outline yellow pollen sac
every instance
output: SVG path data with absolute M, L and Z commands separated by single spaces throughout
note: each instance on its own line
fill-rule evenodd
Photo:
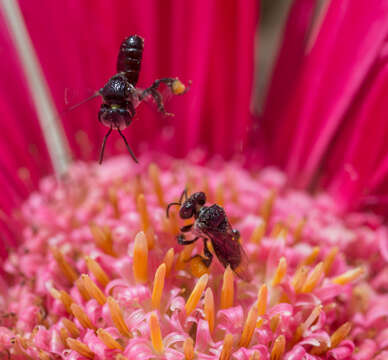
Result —
M 117 192 L 116 188 L 113 188 L 113 187 L 108 190 L 109 201 L 113 207 L 114 215 L 115 218 L 119 218 L 120 216 L 119 202 L 118 199 Z
M 206 287 L 208 282 L 208 274 L 204 274 L 197 282 L 185 305 L 185 307 L 186 315 L 189 316 L 196 307 L 200 299 L 202 294 Z
M 215 195 L 215 203 L 222 207 L 224 206 L 225 200 L 224 191 L 224 187 L 223 183 L 219 183 L 216 188 Z
M 119 305 L 112 297 L 108 297 L 107 300 L 111 316 L 112 321 L 115 326 L 121 334 L 127 337 L 131 337 L 131 335 L 129 330 L 124 320 L 124 318 L 121 310 Z
M 67 339 L 67 344 L 69 348 L 79 353 L 80 355 L 90 359 L 92 359 L 94 358 L 94 354 L 87 345 L 77 340 L 70 338 Z
M 208 322 L 209 328 L 210 333 L 212 333 L 214 329 L 215 323 L 215 309 L 213 292 L 212 292 L 211 288 L 207 288 L 206 293 L 205 291 L 204 305 L 204 309 L 205 317 Z
M 221 292 L 221 303 L 220 305 L 221 309 L 225 309 L 233 306 L 234 296 L 234 275 L 232 270 L 229 265 L 228 265 L 224 272 L 223 279 L 222 289 Z
M 150 250 L 154 248 L 155 244 L 155 235 L 154 231 L 152 227 L 149 227 L 147 231 L 145 232 L 147 240 L 148 248 Z
M 179 95 L 184 93 L 186 89 L 185 85 L 178 79 L 174 80 L 171 86 L 172 93 L 175 95 Z
M 294 243 L 298 243 L 302 238 L 303 231 L 306 223 L 306 219 L 302 219 L 297 225 L 294 231 L 293 238 L 294 236 Z
M 319 254 L 320 250 L 320 247 L 318 246 L 316 247 L 314 247 L 309 255 L 301 262 L 299 266 L 307 265 L 308 266 L 313 264 L 317 258 Z
M 261 358 L 261 357 L 260 353 L 256 350 L 255 350 L 250 357 L 249 360 L 260 360 Z
M 93 223 L 89 225 L 91 233 L 93 237 L 97 247 L 101 249 L 103 252 L 107 254 L 115 257 L 117 256 L 113 249 L 113 244 L 112 235 L 110 229 L 107 227 L 101 227 Z
M 85 287 L 90 296 L 97 300 L 97 301 L 100 305 L 104 305 L 106 302 L 106 297 L 103 293 L 89 276 L 85 274 L 84 274 L 82 275 L 81 276 L 81 280 L 82 278 Z
M 165 256 L 163 261 L 166 265 L 166 275 L 167 277 L 170 273 L 173 265 L 174 257 L 175 253 L 173 248 L 170 248 L 167 252 Z
M 74 303 L 71 306 L 71 310 L 73 314 L 84 328 L 86 329 L 89 328 L 95 330 L 96 330 L 96 328 L 92 323 L 90 319 L 84 311 L 80 306 Z
M 308 276 L 302 288 L 302 292 L 304 293 L 308 293 L 313 291 L 321 280 L 323 274 L 323 262 L 318 263 Z
M 350 322 L 346 322 L 335 331 L 331 336 L 331 348 L 335 348 L 337 346 L 347 337 L 350 332 L 352 326 Z
M 72 297 L 64 290 L 60 290 L 60 299 L 64 306 L 66 310 L 69 314 L 72 314 L 71 305 L 72 305 L 74 301 Z
M 155 273 L 153 289 L 152 294 L 152 305 L 153 309 L 159 309 L 164 286 L 165 279 L 166 273 L 166 266 L 163 262 L 158 268 Z
M 281 257 L 277 268 L 272 281 L 272 285 L 273 287 L 281 283 L 286 273 L 287 269 L 287 261 L 285 257 Z
M 199 278 L 203 275 L 209 273 L 209 269 L 203 262 L 200 258 L 196 257 L 190 260 L 190 271 L 193 276 Z
M 278 314 L 271 317 L 270 322 L 270 327 L 273 333 L 276 332 L 277 329 L 279 325 L 281 318 L 282 317 Z
M 276 338 L 276 339 L 273 346 L 270 357 L 270 360 L 280 360 L 285 350 L 286 342 L 285 336 L 283 335 L 281 335 Z
M 144 194 L 139 194 L 137 200 L 137 209 L 139 213 L 141 220 L 142 228 L 144 232 L 146 232 L 150 226 L 150 223 L 149 214 L 147 210 L 146 200 L 145 199 Z
M 262 239 L 265 234 L 266 230 L 266 223 L 263 221 L 255 228 L 251 236 L 250 241 L 251 242 L 259 245 Z
M 108 284 L 110 280 L 107 274 L 95 260 L 88 256 L 85 256 L 85 261 L 89 271 L 91 272 L 100 284 L 104 287 Z
M 266 312 L 267 303 L 268 293 L 268 289 L 266 284 L 263 284 L 260 288 L 258 294 L 257 306 L 258 312 L 258 316 L 261 316 L 265 314 Z
M 74 283 L 74 282 L 78 277 L 78 275 L 76 271 L 67 261 L 64 256 L 57 248 L 53 247 L 52 246 L 51 251 L 53 256 L 56 261 L 58 266 L 61 270 L 70 283 Z
M 364 267 L 358 267 L 353 269 L 352 269 L 332 279 L 332 283 L 340 285 L 345 285 L 361 277 L 365 272 L 365 271 Z
M 83 298 L 83 299 L 87 301 L 91 299 L 92 298 L 88 291 L 87 290 L 84 283 L 83 279 L 80 276 L 75 282 L 75 284 L 79 292 Z
M 242 334 L 240 339 L 239 346 L 247 348 L 248 347 L 256 327 L 258 315 L 257 304 L 254 304 L 249 311 L 247 318 L 245 322 Z
M 308 267 L 306 266 L 301 266 L 296 272 L 291 282 L 293 286 L 296 293 L 300 293 L 305 282 L 307 278 L 308 274 Z
M 146 283 L 148 280 L 148 245 L 146 237 L 144 232 L 140 232 L 136 235 L 134 243 L 133 262 L 133 270 L 135 281 L 138 283 Z
M 151 338 L 152 345 L 154 349 L 157 353 L 162 354 L 164 351 L 164 346 L 162 341 L 162 337 L 159 322 L 159 320 L 155 312 L 151 312 L 149 320 L 149 323 Z
M 77 327 L 74 322 L 66 318 L 62 318 L 62 323 L 70 335 L 71 337 L 75 338 L 79 337 L 80 333 L 79 329 Z
M 227 333 L 224 338 L 224 340 L 222 350 L 220 355 L 219 360 L 229 360 L 231 356 L 233 347 L 233 335 L 229 333 Z
M 339 251 L 339 248 L 336 246 L 332 248 L 326 256 L 323 262 L 324 264 L 324 271 L 325 275 L 327 275 L 329 274 L 336 256 Z
M 153 163 L 149 165 L 149 176 L 153 184 L 154 188 L 158 201 L 159 205 L 163 208 L 165 208 L 166 204 L 164 200 L 163 191 L 162 184 L 161 186 L 160 179 L 160 171 L 157 165 Z
M 268 223 L 269 220 L 272 212 L 272 210 L 277 194 L 276 190 L 272 190 L 269 196 L 264 202 L 261 208 L 260 213 L 261 217 L 263 218 L 265 223 Z
M 100 328 L 100 329 L 97 330 L 97 335 L 104 344 L 110 349 L 119 349 L 117 350 L 123 351 L 124 349 L 122 345 L 113 338 L 111 334 L 110 334 L 106 331 L 105 330 Z
M 183 345 L 183 351 L 185 356 L 185 360 L 193 360 L 194 358 L 194 345 L 193 340 L 191 337 L 187 337 Z

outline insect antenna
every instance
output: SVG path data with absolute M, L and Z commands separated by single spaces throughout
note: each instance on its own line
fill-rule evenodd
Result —
M 123 139 L 128 150 L 131 156 L 136 163 L 138 163 L 138 161 L 132 150 L 129 145 L 125 137 L 120 130 L 121 129 L 117 129 L 120 135 Z
M 81 101 L 76 104 L 69 107 L 63 111 L 62 112 L 61 114 L 63 114 L 71 111 L 89 101 L 101 95 L 100 91 L 98 91 L 94 93 L 94 94 L 87 98 Z
M 107 139 L 111 133 L 112 132 L 112 128 L 110 128 L 104 137 L 100 153 L 99 162 L 99 164 L 101 164 L 103 160 L 104 152 Z
M 171 202 L 173 203 L 169 203 L 166 210 L 166 215 L 168 219 L 169 217 L 169 211 L 170 207 L 174 205 L 181 206 L 181 202 Z

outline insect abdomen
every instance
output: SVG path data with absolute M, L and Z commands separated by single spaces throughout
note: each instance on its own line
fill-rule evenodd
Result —
M 134 87 L 137 83 L 141 66 L 142 56 L 143 52 L 144 42 L 143 38 L 137 35 L 132 35 L 124 40 L 121 45 L 120 48 L 117 61 L 117 73 L 124 72 L 127 79 Z

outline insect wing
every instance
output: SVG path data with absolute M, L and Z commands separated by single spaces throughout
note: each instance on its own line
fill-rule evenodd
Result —
M 220 261 L 224 266 L 230 265 L 233 270 L 239 277 L 245 281 L 249 282 L 252 279 L 248 271 L 248 258 L 243 248 L 237 239 L 234 238 L 233 233 L 229 230 L 225 232 L 221 232 L 217 230 L 210 229 L 206 231 L 206 235 L 212 240 L 212 244 L 215 252 L 217 256 Z

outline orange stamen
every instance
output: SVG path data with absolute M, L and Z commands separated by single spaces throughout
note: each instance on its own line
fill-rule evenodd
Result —
M 96 261 L 92 258 L 88 256 L 85 259 L 85 261 L 89 271 L 91 272 L 100 284 L 104 287 L 108 284 L 110 280 L 107 274 L 106 273 Z
M 234 296 L 234 275 L 232 270 L 229 265 L 228 265 L 224 272 L 223 279 L 222 289 L 221 292 L 221 303 L 220 305 L 221 309 L 225 309 L 233 306 Z
M 185 309 L 187 316 L 191 314 L 191 313 L 196 307 L 200 299 L 202 294 L 206 287 L 208 282 L 208 274 L 205 274 L 198 280 L 185 305 Z
M 247 318 L 245 322 L 242 334 L 240 339 L 239 346 L 247 348 L 248 347 L 256 327 L 258 315 L 257 304 L 253 305 L 249 311 Z
M 270 357 L 270 360 L 279 360 L 281 359 L 283 354 L 284 354 L 286 344 L 286 340 L 284 335 L 279 335 L 276 339 L 273 346 Z
M 152 296 L 152 305 L 153 309 L 159 309 L 164 286 L 165 279 L 166 273 L 166 266 L 163 262 L 158 268 L 155 273 L 153 289 Z
M 149 165 L 149 176 L 153 184 L 154 188 L 159 204 L 164 209 L 166 205 L 164 199 L 162 186 L 160 182 L 160 171 L 157 165 L 153 163 Z
M 321 279 L 324 274 L 323 269 L 323 262 L 319 262 L 321 263 L 317 264 L 307 277 L 307 278 L 302 288 L 302 292 L 306 293 L 311 292 L 314 290 L 319 283 Z
M 255 228 L 251 236 L 250 241 L 251 242 L 259 245 L 262 239 L 265 234 L 266 230 L 266 223 L 263 221 Z
M 71 310 L 73 314 L 77 319 L 82 326 L 86 329 L 89 328 L 95 330 L 96 330 L 96 328 L 93 324 L 90 319 L 84 311 L 80 306 L 74 303 L 71 306 Z
M 119 349 L 117 350 L 123 351 L 124 349 L 122 345 L 112 337 L 112 335 L 108 333 L 108 332 L 101 328 L 97 330 L 97 335 L 104 344 L 110 349 Z
M 257 308 L 258 312 L 258 316 L 262 316 L 265 314 L 267 305 L 268 289 L 266 284 L 263 284 L 260 288 L 258 294 Z
M 121 334 L 127 337 L 131 337 L 131 335 L 128 328 L 126 324 L 121 310 L 119 305 L 112 297 L 108 297 L 107 300 L 111 316 L 112 321 L 115 326 Z
M 210 333 L 212 333 L 214 329 L 215 323 L 215 314 L 214 297 L 211 288 L 207 288 L 206 292 L 205 290 L 204 307 L 205 318 L 208 322 L 209 328 Z
M 185 360 L 193 360 L 194 358 L 194 345 L 193 340 L 191 337 L 187 337 L 183 345 L 183 351 L 185 356 Z
M 81 280 L 82 278 L 85 287 L 90 296 L 97 300 L 97 301 L 100 305 L 104 305 L 106 302 L 106 297 L 103 293 L 99 288 L 89 276 L 85 274 L 81 275 Z
M 63 254 L 56 248 L 55 247 L 51 247 L 51 251 L 53 256 L 56 261 L 58 266 L 61 270 L 67 279 L 72 283 L 78 278 L 78 275 L 76 271 L 68 262 L 65 258 Z
M 175 253 L 173 248 L 170 248 L 167 252 L 165 256 L 163 261 L 166 265 L 166 275 L 167 277 L 170 273 L 173 265 L 174 257 Z
M 351 282 L 360 278 L 365 272 L 365 268 L 363 267 L 359 267 L 349 270 L 341 275 L 338 276 L 333 279 L 332 280 L 333 283 L 340 285 L 345 285 Z
M 157 353 L 162 354 L 164 351 L 164 346 L 162 341 L 162 337 L 159 322 L 159 320 L 155 312 L 152 312 L 149 319 L 150 334 L 151 336 L 151 342 L 154 349 Z
M 145 232 L 149 229 L 150 225 L 150 221 L 149 214 L 147 208 L 146 201 L 144 195 L 145 194 L 139 194 L 138 198 L 137 199 L 137 209 L 139 213 L 141 221 L 143 231 Z
M 135 238 L 134 244 L 133 263 L 133 270 L 135 281 L 138 283 L 146 283 L 148 280 L 148 246 L 146 237 L 144 232 L 139 232 Z
M 224 338 L 224 340 L 222 350 L 220 355 L 219 360 L 229 360 L 231 356 L 233 347 L 233 335 L 229 333 L 227 333 Z
M 286 273 L 287 269 L 287 262 L 285 257 L 281 257 L 279 261 L 279 263 L 272 280 L 272 285 L 273 287 L 281 283 Z
M 94 354 L 87 345 L 77 340 L 70 338 L 67 339 L 67 344 L 69 348 L 79 353 L 80 355 L 90 359 L 92 359 L 94 358 Z

